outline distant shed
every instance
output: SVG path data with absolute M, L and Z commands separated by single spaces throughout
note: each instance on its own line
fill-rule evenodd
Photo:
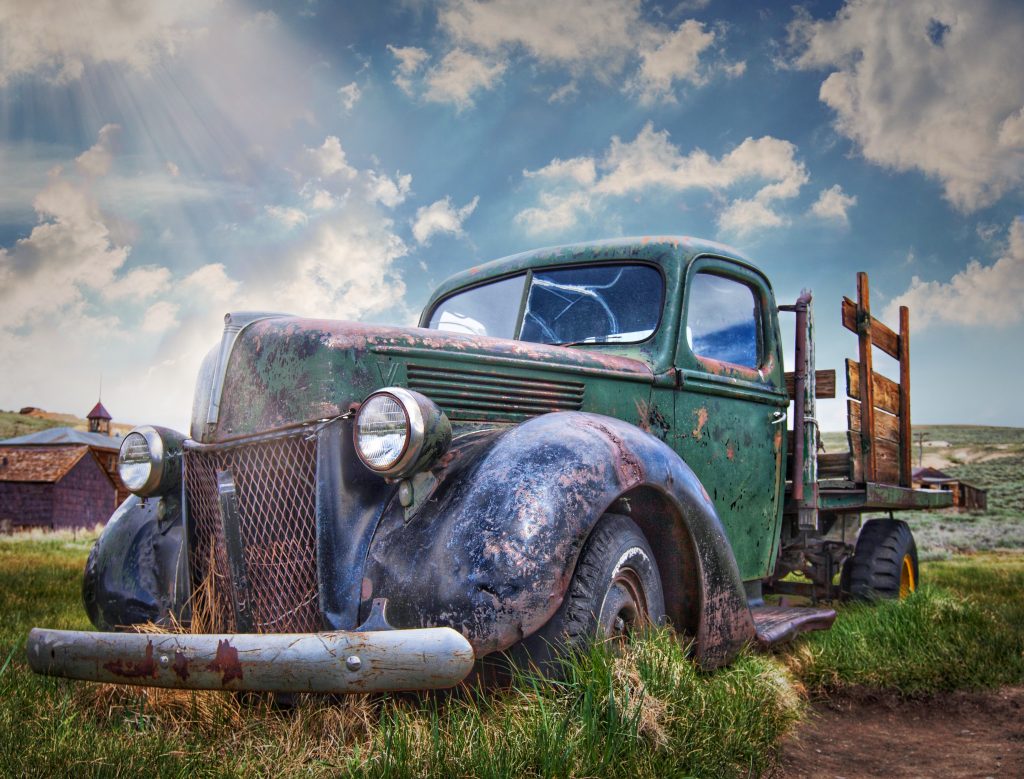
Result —
M 943 490 L 952 492 L 953 506 L 961 510 L 974 511 L 984 511 L 987 507 L 987 492 L 981 488 L 951 476 L 933 467 L 921 467 L 913 470 L 912 475 L 913 486 L 918 489 Z
M 116 504 L 116 486 L 96 455 L 88 446 L 0 445 L 0 520 L 10 520 L 14 527 L 55 529 L 89 527 L 106 521 Z

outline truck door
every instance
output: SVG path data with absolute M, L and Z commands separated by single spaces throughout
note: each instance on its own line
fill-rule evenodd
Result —
M 715 505 L 730 540 L 742 576 L 746 581 L 767 575 L 774 563 L 780 524 L 787 405 L 776 309 L 773 294 L 765 278 L 750 266 L 721 258 L 701 257 L 692 262 L 686 272 L 681 328 L 676 360 L 678 378 L 675 403 L 674 448 L 699 477 Z

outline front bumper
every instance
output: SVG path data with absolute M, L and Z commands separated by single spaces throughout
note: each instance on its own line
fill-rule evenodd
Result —
M 35 628 L 29 634 L 27 647 L 29 666 L 37 673 L 89 681 L 186 689 L 295 692 L 355 693 L 448 688 L 466 678 L 474 663 L 474 652 L 468 641 L 452 628 L 442 627 L 421 629 L 353 631 L 283 634 L 181 634 L 66 631 Z

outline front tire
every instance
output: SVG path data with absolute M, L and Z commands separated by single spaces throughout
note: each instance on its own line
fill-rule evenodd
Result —
M 844 593 L 853 599 L 865 600 L 906 598 L 916 590 L 919 583 L 918 559 L 916 546 L 911 530 L 905 521 L 891 519 L 876 519 L 865 522 L 859 534 L 853 557 L 844 564 L 841 582 Z
M 666 616 L 663 589 L 654 555 L 644 535 L 629 517 L 607 513 L 599 521 L 584 544 L 569 587 L 560 608 L 541 629 L 521 642 L 514 655 L 526 654 L 530 660 L 549 670 L 556 657 L 566 651 L 580 650 L 593 640 L 628 640 L 630 634 L 650 623 L 661 624 Z

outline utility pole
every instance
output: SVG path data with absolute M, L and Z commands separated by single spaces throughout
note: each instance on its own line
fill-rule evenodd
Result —
M 922 468 L 923 462 L 923 443 L 925 438 L 929 436 L 929 432 L 922 431 L 920 432 L 915 432 L 914 434 L 918 440 L 918 447 L 919 451 L 918 466 Z

